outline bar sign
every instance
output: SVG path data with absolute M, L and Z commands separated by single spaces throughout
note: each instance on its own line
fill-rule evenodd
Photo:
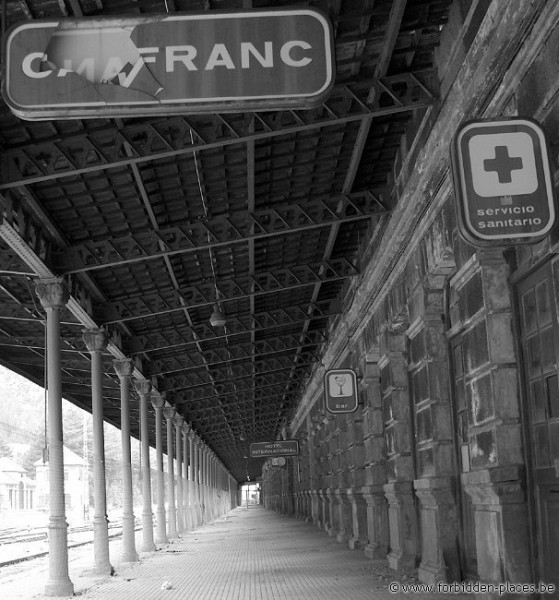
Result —
M 356 373 L 350 369 L 336 369 L 325 372 L 325 401 L 327 411 L 334 414 L 354 412 L 358 406 L 358 394 Z

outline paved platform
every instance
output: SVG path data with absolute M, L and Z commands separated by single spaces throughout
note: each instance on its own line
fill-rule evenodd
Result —
M 211 524 L 205 525 L 160 548 L 155 552 L 141 555 L 140 563 L 118 563 L 120 541 L 111 541 L 111 562 L 117 571 L 115 576 L 95 579 L 84 574 L 91 562 L 92 547 L 70 549 L 70 575 L 75 587 L 75 595 L 84 600 L 313 600 L 386 600 L 402 597 L 424 600 L 450 597 L 423 589 L 405 590 L 404 586 L 418 585 L 412 574 L 398 574 L 388 568 L 385 561 L 370 561 L 359 551 L 352 551 L 311 524 L 253 505 L 248 509 L 241 507 L 231 511 Z M 0 598 L 14 600 L 42 599 L 48 569 L 46 559 L 38 559 L 0 571 Z M 457 600 L 470 599 L 474 596 L 451 594 Z M 32 576 L 28 569 L 35 570 Z

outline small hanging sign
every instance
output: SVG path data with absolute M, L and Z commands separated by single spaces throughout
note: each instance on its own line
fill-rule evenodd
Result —
M 358 394 L 356 373 L 350 369 L 336 369 L 325 372 L 325 402 L 327 411 L 334 414 L 354 412 L 358 406 Z
M 250 458 L 267 457 L 293 456 L 299 454 L 299 444 L 298 440 L 275 440 L 277 441 L 251 443 L 250 448 Z

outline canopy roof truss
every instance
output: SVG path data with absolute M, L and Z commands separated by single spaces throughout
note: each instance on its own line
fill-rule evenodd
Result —
M 326 12 L 334 26 L 337 80 L 329 98 L 316 109 L 90 120 L 22 121 L 0 104 L 0 362 L 42 385 L 44 380 L 45 316 L 32 290 L 35 278 L 64 276 L 72 294 L 62 318 L 63 396 L 91 411 L 90 358 L 82 338 L 83 327 L 105 327 L 111 340 L 104 361 L 105 419 L 119 426 L 119 382 L 111 365 L 112 359 L 131 355 L 136 365 L 135 376 L 149 378 L 239 481 L 258 478 L 262 460 L 246 460 L 250 442 L 278 439 L 300 398 L 313 366 L 320 362 L 328 332 L 338 324 L 351 283 L 360 276 L 364 254 L 382 243 L 382 230 L 397 200 L 395 180 L 402 145 L 412 145 L 428 108 L 438 99 L 434 55 L 442 27 L 448 19 L 449 0 L 320 0 L 309 4 Z M 3 26 L 45 17 L 73 17 L 295 6 L 294 2 L 223 0 L 6 0 Z M 216 300 L 227 318 L 225 327 L 212 327 L 209 322 Z M 138 437 L 140 413 L 132 407 L 132 433 Z

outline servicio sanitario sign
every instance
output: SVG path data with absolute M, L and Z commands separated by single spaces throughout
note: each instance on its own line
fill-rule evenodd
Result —
M 333 39 L 331 25 L 322 12 L 306 9 L 235 12 L 208 12 L 199 14 L 83 19 L 37 20 L 17 25 L 7 33 L 4 54 L 5 69 L 2 91 L 5 101 L 15 114 L 26 119 L 105 117 L 218 111 L 231 112 L 252 109 L 310 108 L 324 101 L 334 82 Z
M 546 236 L 555 224 L 556 216 L 554 190 L 544 132 L 535 121 L 524 118 L 508 118 L 469 122 L 460 127 L 453 141 L 452 152 L 453 172 L 457 206 L 459 231 L 465 240 L 476 246 L 505 245 L 537 241 Z

